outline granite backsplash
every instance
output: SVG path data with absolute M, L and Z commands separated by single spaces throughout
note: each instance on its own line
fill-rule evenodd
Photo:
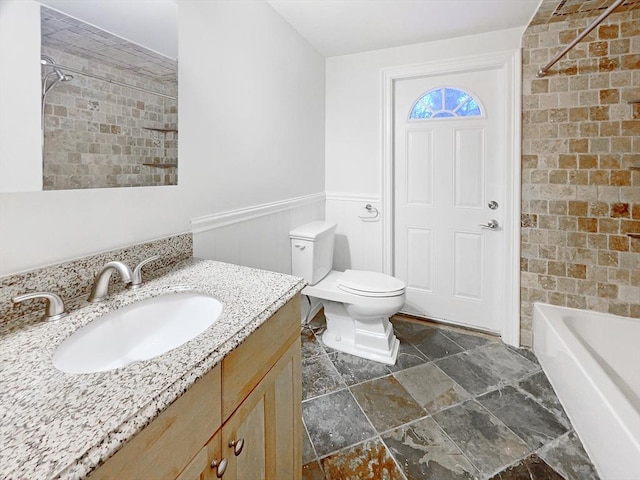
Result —
M 13 304 L 11 298 L 19 294 L 46 291 L 59 295 L 67 305 L 73 305 L 79 297 L 89 296 L 94 276 L 104 264 L 114 260 L 122 261 L 133 269 L 139 262 L 153 255 L 160 255 L 160 259 L 145 266 L 143 270 L 143 278 L 155 278 L 178 263 L 191 258 L 193 254 L 193 241 L 191 233 L 187 233 L 113 250 L 26 272 L 0 277 L 0 323 L 10 322 L 34 312 L 44 312 L 44 302 L 40 300 L 26 301 L 19 304 Z M 111 278 L 110 292 L 125 288 L 116 273 Z

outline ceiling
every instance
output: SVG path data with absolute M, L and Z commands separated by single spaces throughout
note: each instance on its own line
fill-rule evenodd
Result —
M 444 39 L 516 27 L 527 27 L 542 0 L 267 0 L 320 54 L 328 57 Z M 41 3 L 127 39 L 173 59 L 177 58 L 177 22 L 178 0 L 39 0 Z
M 50 52 L 50 48 L 90 60 L 95 60 L 105 65 L 131 72 L 158 82 L 167 82 L 175 86 L 177 64 L 175 60 L 132 42 L 122 36 L 117 36 L 90 25 L 83 21 L 43 6 L 41 10 L 41 37 L 42 53 L 53 54 L 54 58 L 58 58 L 58 53 Z
M 329 57 L 450 38 L 516 27 L 526 27 L 540 5 L 541 0 L 267 0 L 281 15 L 289 23 L 324 56 Z
M 177 0 L 152 0 L 152 4 L 147 0 L 38 0 L 43 4 L 74 18 L 78 19 L 172 59 L 176 59 L 178 54 L 178 5 Z
M 574 20 L 579 18 L 596 17 L 601 14 L 614 3 L 614 0 L 545 0 L 539 8 L 536 14 L 532 20 L 531 25 L 538 25 L 564 21 L 569 19 Z M 640 0 L 626 0 L 615 9 L 616 13 L 627 11 L 640 9 Z

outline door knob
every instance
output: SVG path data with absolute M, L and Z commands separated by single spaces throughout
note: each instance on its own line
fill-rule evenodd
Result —
M 498 220 L 492 219 L 486 224 L 482 224 L 478 225 L 482 228 L 484 228 L 494 230 L 498 228 L 499 226 Z

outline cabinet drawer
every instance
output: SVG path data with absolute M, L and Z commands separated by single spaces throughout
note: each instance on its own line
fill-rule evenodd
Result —
M 223 372 L 223 398 L 222 409 L 223 421 L 227 420 L 232 413 L 256 386 L 278 359 L 289 347 L 295 341 L 300 341 L 300 309 L 299 302 L 300 295 L 297 295 L 285 305 L 235 349 L 227 355 L 222 364 Z
M 103 479 L 123 479 L 127 478 L 146 479 L 175 479 L 192 458 L 221 426 L 221 366 L 219 365 L 197 382 L 153 421 L 127 443 L 110 459 L 90 475 L 90 480 Z

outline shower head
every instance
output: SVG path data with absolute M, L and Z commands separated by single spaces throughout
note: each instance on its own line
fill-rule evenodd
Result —
M 46 55 L 41 55 L 41 65 L 44 67 L 49 67 L 53 70 L 44 75 L 42 83 L 43 109 L 44 107 L 44 100 L 48 92 L 55 87 L 56 83 L 71 81 L 74 76 L 63 73 L 52 58 Z M 49 80 L 53 75 L 54 77 L 50 82 Z
M 58 76 L 59 80 L 66 81 L 66 75 L 62 73 L 62 72 L 56 65 L 54 60 L 50 57 L 46 55 L 41 55 L 41 65 L 45 67 L 51 67 L 56 74 Z

